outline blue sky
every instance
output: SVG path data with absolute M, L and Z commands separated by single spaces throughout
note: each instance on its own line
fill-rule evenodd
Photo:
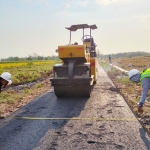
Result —
M 69 40 L 69 31 L 64 28 L 69 27 L 74 24 L 82 24 L 86 23 L 90 25 L 92 24 L 96 24 L 98 28 L 97 30 L 93 30 L 92 34 L 97 45 L 97 48 L 101 53 L 106 54 L 123 52 L 140 51 L 150 52 L 150 0 L 0 0 L 0 58 L 4 58 L 14 56 L 24 57 L 34 53 L 45 56 L 56 54 L 55 51 L 59 45 L 63 45 L 68 44 Z M 81 45 L 82 30 L 77 32 L 73 32 L 72 36 L 72 43 L 77 42 Z M 89 34 L 88 30 L 86 30 L 86 34 Z

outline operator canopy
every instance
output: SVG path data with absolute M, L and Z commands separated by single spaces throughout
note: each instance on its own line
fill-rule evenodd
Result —
M 77 24 L 79 25 L 72 25 L 71 27 L 67 27 L 65 28 L 71 31 L 76 31 L 78 29 L 82 29 L 89 28 L 93 30 L 98 28 L 97 27 L 96 25 L 80 24 Z

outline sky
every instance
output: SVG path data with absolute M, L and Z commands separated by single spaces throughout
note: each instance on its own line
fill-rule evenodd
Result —
M 92 35 L 97 46 L 98 51 L 103 54 L 111 54 L 123 52 L 132 52 L 139 51 L 150 52 L 150 0 L 0 0 L 0 58 L 5 58 L 13 56 L 26 57 L 34 53 L 43 56 L 57 55 L 55 51 L 59 45 L 65 45 L 69 43 L 69 30 L 65 29 L 65 27 L 70 27 L 71 25 L 82 24 L 90 24 L 88 25 L 97 24 L 98 29 L 92 31 Z M 77 31 L 72 33 L 72 43 L 77 42 L 82 45 L 81 37 L 82 39 L 82 30 Z M 89 35 L 89 30 L 86 29 L 84 34 Z

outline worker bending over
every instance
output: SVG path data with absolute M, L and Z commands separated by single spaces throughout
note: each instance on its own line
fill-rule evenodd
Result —
M 12 83 L 11 78 L 11 74 L 9 72 L 5 72 L 1 74 L 0 77 L 0 94 L 1 92 L 2 87 L 6 87 L 5 86 Z
M 148 91 L 150 87 L 150 68 L 144 70 L 142 70 L 144 71 L 140 73 L 137 69 L 133 69 L 128 72 L 129 79 L 134 82 L 141 82 L 142 86 L 142 93 L 141 98 L 138 104 L 138 112 L 143 113 L 143 105 L 145 101 L 148 94 Z

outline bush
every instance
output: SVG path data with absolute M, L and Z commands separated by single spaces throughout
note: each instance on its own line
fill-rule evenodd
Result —
M 24 92 L 25 94 L 29 94 L 29 90 L 26 88 L 25 87 Z
M 36 84 L 36 88 L 41 88 L 42 85 L 40 84 Z

